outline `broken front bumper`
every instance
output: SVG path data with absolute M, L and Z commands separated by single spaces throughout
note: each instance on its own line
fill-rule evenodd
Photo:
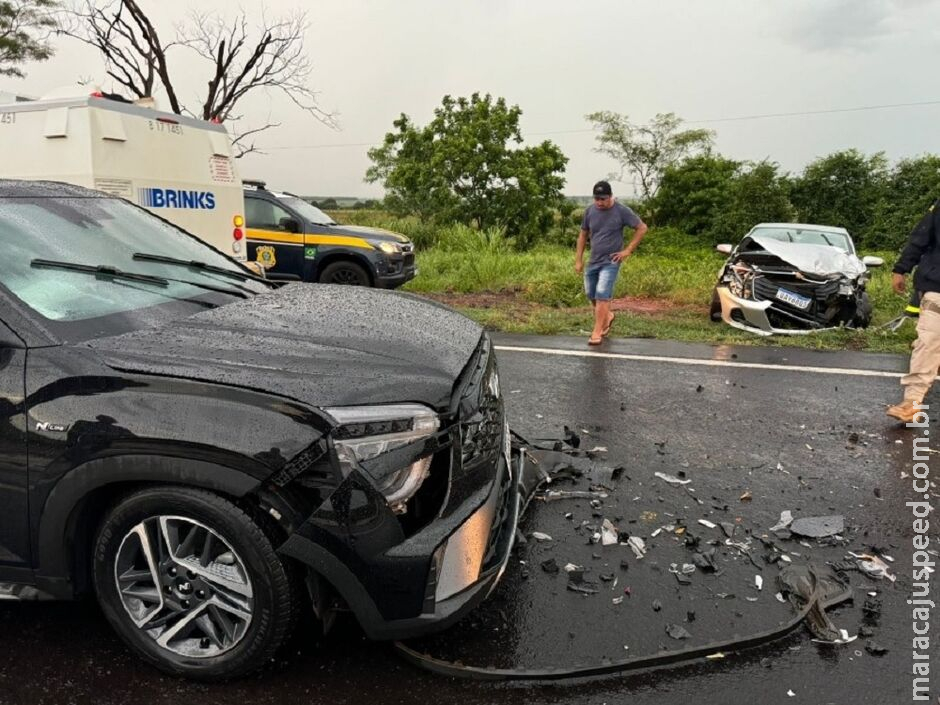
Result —
M 773 301 L 755 301 L 742 298 L 733 294 L 728 287 L 718 286 L 717 291 L 721 304 L 723 322 L 734 327 L 759 335 L 768 336 L 776 334 L 783 335 L 805 335 L 835 329 L 835 327 L 805 329 L 788 329 L 775 328 L 768 319 L 767 311 L 772 305 Z
M 462 617 L 488 596 L 504 572 L 509 559 L 523 502 L 521 479 L 523 455 L 513 450 L 511 457 L 500 453 L 493 481 L 488 484 L 481 504 L 438 520 L 397 546 L 374 553 L 363 551 L 358 555 L 343 552 L 335 542 L 333 551 L 327 549 L 331 542 L 309 522 L 288 538 L 278 551 L 310 567 L 328 582 L 356 616 L 366 634 L 372 639 L 400 639 L 424 635 L 445 628 Z

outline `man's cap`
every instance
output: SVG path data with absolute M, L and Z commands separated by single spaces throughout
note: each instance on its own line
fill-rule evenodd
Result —
M 593 196 L 598 197 L 608 197 L 612 195 L 612 189 L 609 182 L 603 180 L 596 183 L 593 188 Z

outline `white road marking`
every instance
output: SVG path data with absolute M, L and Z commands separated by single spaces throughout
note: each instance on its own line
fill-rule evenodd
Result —
M 895 378 L 901 378 L 906 373 L 872 370 L 761 363 L 753 363 L 728 360 L 712 360 L 663 356 L 584 351 L 516 346 L 496 345 L 498 351 L 531 353 L 571 357 L 596 358 L 658 362 L 692 366 L 725 367 L 800 372 L 849 376 Z

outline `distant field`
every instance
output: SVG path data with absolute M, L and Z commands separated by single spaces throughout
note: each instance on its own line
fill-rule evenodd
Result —
M 454 306 L 495 331 L 549 334 L 583 334 L 591 325 L 580 276 L 572 268 L 576 228 L 572 228 L 572 247 L 543 246 L 519 253 L 496 232 L 480 232 L 461 226 L 429 228 L 413 219 L 394 219 L 379 211 L 337 211 L 331 214 L 340 222 L 367 224 L 399 231 L 429 245 L 417 249 L 417 261 L 421 274 L 404 289 L 426 295 Z M 895 334 L 878 330 L 878 326 L 900 315 L 906 301 L 891 292 L 889 271 L 897 252 L 863 252 L 884 258 L 886 266 L 874 272 L 869 288 L 875 312 L 873 326 L 865 331 L 839 331 L 805 336 L 762 338 L 708 320 L 707 307 L 723 256 L 675 229 L 653 230 L 623 267 L 614 296 L 621 298 L 614 334 L 713 343 L 789 345 L 822 349 L 847 349 L 907 353 L 916 331 L 910 322 Z

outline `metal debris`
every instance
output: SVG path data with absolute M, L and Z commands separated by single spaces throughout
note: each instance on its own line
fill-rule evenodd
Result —
M 666 624 L 666 633 L 670 638 L 678 640 L 689 639 L 692 635 L 687 630 L 680 626 L 675 624 Z
M 844 517 L 840 515 L 833 516 L 811 517 L 807 517 L 794 520 L 790 526 L 791 532 L 797 535 L 813 538 L 821 538 L 835 535 L 843 532 L 845 528 Z

